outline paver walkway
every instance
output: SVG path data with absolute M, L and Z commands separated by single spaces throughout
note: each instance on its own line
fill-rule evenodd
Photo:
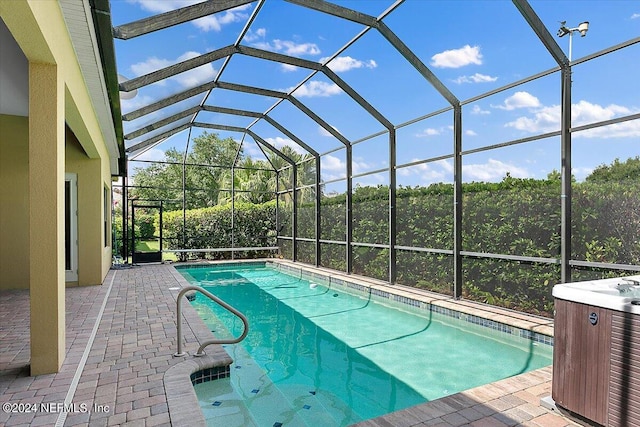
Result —
M 185 284 L 173 267 L 166 265 L 149 265 L 109 271 L 103 286 L 66 288 L 67 357 L 59 373 L 29 377 L 29 291 L 0 291 L 0 405 L 0 426 L 29 426 L 50 425 L 81 426 L 143 426 L 172 425 L 163 376 L 169 368 L 192 357 L 173 357 L 176 350 L 176 326 L 175 301 L 180 286 Z M 551 369 L 546 368 L 534 372 L 478 388 L 359 424 L 363 426 L 501 426 L 505 425 L 556 426 L 577 425 L 567 419 L 539 406 L 540 397 L 550 395 Z M 193 355 L 200 339 L 211 338 L 211 333 L 185 302 L 183 330 L 186 351 Z

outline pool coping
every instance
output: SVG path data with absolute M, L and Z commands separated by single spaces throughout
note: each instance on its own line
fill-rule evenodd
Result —
M 164 377 L 164 383 L 169 414 L 172 426 L 182 426 L 187 427 L 207 424 L 201 409 L 195 412 L 193 408 L 200 408 L 193 384 L 194 382 L 193 376 L 198 373 L 216 368 L 216 378 L 209 377 L 208 381 L 229 376 L 229 366 L 232 362 L 231 358 L 221 348 L 213 354 L 186 360 L 173 366 L 166 371 Z
M 286 260 L 266 258 L 267 259 L 191 262 L 174 264 L 171 273 L 182 287 L 193 285 L 177 271 L 181 268 L 205 268 L 211 266 L 225 264 L 250 264 L 271 265 L 280 270 L 299 273 L 304 279 L 328 280 L 331 285 L 341 286 L 348 291 L 366 293 L 420 310 L 426 309 L 505 333 L 511 335 L 517 335 L 549 345 L 553 345 L 553 320 L 466 300 L 456 300 L 448 296 L 400 285 L 390 285 L 382 281 L 355 275 L 350 275 L 325 268 L 302 265 Z M 229 366 L 233 361 L 221 346 L 210 346 L 207 356 L 188 359 L 173 366 L 165 373 L 164 381 L 171 425 L 182 426 L 207 425 L 201 410 L 194 413 L 192 408 L 200 406 L 193 386 L 196 382 L 194 375 L 213 368 L 215 372 L 200 382 L 223 377 L 229 374 Z M 199 338 L 204 334 L 209 336 L 213 335 L 191 307 L 185 311 L 185 318 Z

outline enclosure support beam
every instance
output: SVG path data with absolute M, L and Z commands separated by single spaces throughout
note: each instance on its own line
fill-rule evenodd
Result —
M 122 200 L 121 204 L 122 212 L 122 251 L 121 255 L 124 263 L 128 265 L 128 198 L 128 179 L 126 174 L 123 178 L 122 195 Z M 126 164 L 128 168 L 128 161 Z
M 512 0 L 514 4 L 548 51 L 559 66 L 564 66 L 568 65 L 569 61 L 560 47 L 549 32 L 544 24 L 530 5 L 527 0 Z
M 131 140 L 148 133 L 170 124 L 184 118 L 195 114 L 199 112 L 200 108 L 199 106 L 196 106 L 183 111 L 155 122 L 131 132 L 125 135 L 124 138 L 126 140 Z
M 397 225 L 396 196 L 396 129 L 390 129 L 389 132 L 389 273 L 388 280 L 391 285 L 395 284 L 397 275 L 396 256 Z
M 560 244 L 561 276 L 561 283 L 571 282 L 571 269 L 570 265 L 571 251 L 571 132 L 571 66 L 569 60 L 546 27 L 526 0 L 511 0 L 537 35 L 555 61 L 561 68 L 561 128 L 560 132 L 561 140 L 561 178 L 562 182 L 561 197 L 561 240 Z
M 187 159 L 189 148 L 191 136 L 192 128 L 190 128 L 189 131 L 184 153 L 182 161 L 182 206 L 183 210 L 182 235 L 182 249 L 186 249 L 186 244 L 187 240 L 186 233 L 186 212 L 187 208 L 186 189 L 186 169 Z
M 133 38 L 190 21 L 237 7 L 254 1 L 256 0 L 219 0 L 215 2 L 205 2 L 199 3 L 153 16 L 136 21 L 113 28 L 113 37 L 119 39 L 125 40 Z
M 572 73 L 570 65 L 566 65 L 561 71 L 562 85 L 561 136 L 561 178 L 562 182 L 561 199 L 561 283 L 571 282 L 571 268 L 570 264 L 571 254 L 571 217 L 572 189 L 571 174 L 572 170 L 571 157 L 571 149 L 572 147 L 570 130 L 571 126 L 571 75 Z
M 347 274 L 351 274 L 353 270 L 353 248 L 352 244 L 353 240 L 353 184 L 352 149 L 352 145 L 346 145 L 346 181 L 347 185 L 345 202 L 346 216 L 345 225 L 346 223 L 346 255 L 346 270 Z
M 131 244 L 132 265 L 135 264 L 135 210 L 133 205 L 135 200 L 133 198 L 131 201 L 131 234 L 130 238 Z
M 238 161 L 240 157 L 246 135 L 246 133 L 244 133 L 235 155 L 231 170 L 231 248 L 235 248 L 235 198 L 236 194 L 235 183 L 235 172 Z M 232 259 L 235 259 L 235 251 L 231 252 Z
M 462 107 L 458 105 L 454 107 L 454 170 L 454 199 L 453 203 L 454 207 L 453 218 L 454 216 L 453 269 L 453 297 L 457 299 L 462 297 L 463 278 L 462 271 L 462 257 L 461 253 L 462 249 L 462 154 Z
M 211 52 L 189 59 L 132 79 L 122 82 L 119 86 L 121 91 L 127 92 L 140 88 L 181 73 L 232 55 L 238 50 L 234 46 L 227 46 Z
M 155 102 L 123 115 L 122 118 L 123 121 L 131 121 L 143 116 L 159 110 L 168 106 L 173 105 L 211 89 L 215 86 L 215 82 L 210 82 L 173 95 Z
M 315 229 L 315 266 L 318 267 L 321 265 L 321 247 L 320 243 L 321 235 L 321 184 L 320 186 L 321 178 L 321 165 L 320 156 L 317 154 L 315 154 L 315 220 L 316 224 Z
M 230 246 L 232 249 L 235 248 L 235 161 L 231 168 L 231 244 Z M 232 260 L 235 259 L 235 251 L 231 251 Z
M 298 212 L 297 199 L 297 165 L 292 161 L 292 187 L 293 191 L 292 196 L 293 204 L 292 211 L 292 261 L 296 262 L 298 258 L 297 253 L 297 216 Z
M 186 232 L 186 212 L 187 208 L 186 193 L 186 162 L 183 161 L 182 168 L 182 249 L 186 249 L 186 239 L 187 241 Z M 185 158 L 187 153 L 187 149 L 185 149 Z
M 162 142 L 166 139 L 180 132 L 189 128 L 189 124 L 185 124 L 176 127 L 169 130 L 142 142 L 136 144 L 126 149 L 126 153 L 133 153 L 140 150 L 156 145 Z
M 280 172 L 279 170 L 275 170 L 276 177 L 275 188 L 276 207 L 275 220 L 276 237 L 275 246 L 280 247 L 278 236 L 280 235 L 280 222 L 279 218 L 280 208 L 280 198 L 281 196 L 279 190 Z

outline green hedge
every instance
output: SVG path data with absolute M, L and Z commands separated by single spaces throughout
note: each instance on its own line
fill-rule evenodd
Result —
M 276 204 L 274 200 L 263 204 L 235 203 L 234 225 L 232 234 L 232 213 L 231 204 L 220 205 L 212 207 L 186 210 L 186 240 L 183 236 L 183 211 L 178 211 L 165 212 L 163 216 L 163 237 L 166 249 L 193 249 L 224 248 L 235 247 L 258 247 L 275 245 L 275 226 Z M 190 256 L 206 257 L 211 259 L 226 258 L 231 255 L 223 252 L 202 253 L 192 252 Z
M 499 183 L 463 183 L 462 247 L 464 251 L 548 258 L 560 258 L 561 196 L 560 180 L 554 179 L 540 180 L 507 177 Z M 573 183 L 572 259 L 640 265 L 640 183 L 631 179 L 625 182 Z M 554 264 L 521 262 L 468 256 L 463 258 L 463 295 L 467 298 L 551 317 L 553 308 L 552 286 L 560 281 L 560 265 Z M 453 184 L 435 184 L 427 187 L 398 188 L 396 205 L 398 245 L 453 250 Z M 452 295 L 453 269 L 452 257 L 447 255 L 398 250 L 397 255 L 397 283 Z M 355 188 L 353 196 L 353 242 L 388 244 L 388 186 Z M 344 240 L 345 195 L 322 198 L 321 230 L 323 239 Z M 354 273 L 386 280 L 388 272 L 388 250 L 364 247 L 354 247 Z M 328 267 L 344 265 L 344 247 L 336 245 L 323 245 L 321 264 Z M 607 270 L 573 269 L 574 280 L 618 276 L 626 272 Z M 307 227 L 303 234 L 311 233 L 314 223 L 308 216 L 298 224 L 298 232 Z M 339 258 L 334 260 L 326 251 L 337 254 Z

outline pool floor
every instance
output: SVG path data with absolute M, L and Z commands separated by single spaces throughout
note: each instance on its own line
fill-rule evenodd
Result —
M 313 283 L 264 267 L 238 268 L 216 267 L 211 269 L 182 270 L 186 275 L 247 315 L 251 325 L 249 336 L 241 344 L 225 347 L 234 360 L 231 378 L 198 385 L 196 391 L 206 417 L 224 425 L 311 425 L 342 426 L 381 415 L 551 364 L 551 348 L 431 312 L 421 315 L 391 308 L 369 297 L 356 296 L 333 289 L 322 283 Z M 218 337 L 239 335 L 241 322 L 199 296 L 193 304 L 205 322 Z

